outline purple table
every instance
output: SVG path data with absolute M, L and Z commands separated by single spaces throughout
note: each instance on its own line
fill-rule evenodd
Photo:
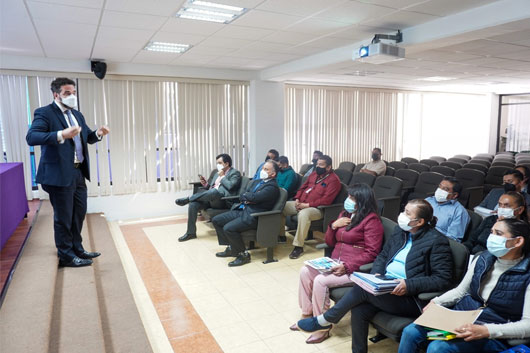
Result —
M 14 232 L 18 225 L 29 211 L 25 188 L 23 165 L 22 163 L 0 163 L 0 249 L 2 249 L 9 238 Z

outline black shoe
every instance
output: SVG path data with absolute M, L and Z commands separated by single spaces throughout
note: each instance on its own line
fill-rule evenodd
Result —
M 304 252 L 303 247 L 301 247 L 295 246 L 291 253 L 290 252 L 289 258 L 292 259 L 296 259 L 300 257 Z
M 93 261 L 89 259 L 83 259 L 79 257 L 75 256 L 70 262 L 65 262 L 61 260 L 59 262 L 59 266 L 62 267 L 80 267 L 92 265 Z
M 231 262 L 229 262 L 228 266 L 230 267 L 241 266 L 250 262 L 251 258 L 250 254 L 249 253 L 245 251 L 238 254 L 235 260 Z
M 217 258 L 218 257 L 223 257 L 221 258 L 230 257 L 235 257 L 238 255 L 233 253 L 231 248 L 232 247 L 228 246 L 227 247 L 223 252 L 219 252 L 215 254 Z
M 180 206 L 184 206 L 188 204 L 190 201 L 189 202 L 189 197 L 187 197 L 183 198 L 177 199 L 176 198 L 175 203 Z
M 101 253 L 97 252 L 87 252 L 86 250 L 81 253 L 78 253 L 77 256 L 82 259 L 90 259 L 95 258 L 101 255 Z
M 278 243 L 286 243 L 287 241 L 287 237 L 285 236 L 280 236 L 282 235 L 278 236 Z
M 194 234 L 189 234 L 187 233 L 177 239 L 179 240 L 177 241 L 182 242 L 187 241 L 192 239 L 196 239 L 198 237 Z

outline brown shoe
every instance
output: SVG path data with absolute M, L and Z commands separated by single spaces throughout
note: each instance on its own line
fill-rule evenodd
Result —
M 292 325 L 289 327 L 290 330 L 295 331 L 299 331 L 299 329 L 296 323 Z
M 301 247 L 295 246 L 291 253 L 290 252 L 289 258 L 292 259 L 296 259 L 300 257 L 304 252 L 303 247 Z
M 323 331 L 312 334 L 306 341 L 307 344 L 317 344 L 322 342 L 330 337 L 330 332 L 328 329 L 327 331 Z

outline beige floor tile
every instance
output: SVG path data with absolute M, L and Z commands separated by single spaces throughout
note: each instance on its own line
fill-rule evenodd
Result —
M 276 282 L 272 282 L 272 283 L 256 285 L 255 286 L 251 286 L 256 292 L 261 297 L 265 299 L 272 296 L 283 296 L 292 295 L 292 292 L 286 289 L 278 283 Z
M 273 314 L 275 315 L 264 316 L 257 318 L 253 320 L 248 320 L 247 323 L 251 326 L 261 339 L 265 339 L 276 336 L 282 335 L 288 332 L 290 332 L 289 328 L 290 324 L 284 317 L 278 314 Z
M 287 310 L 294 309 L 299 309 L 298 297 L 291 293 L 287 295 L 281 295 L 283 294 L 272 296 L 266 297 L 265 300 L 273 307 L 280 312 Z
M 232 306 L 236 307 L 241 304 L 255 301 L 261 298 L 255 290 L 249 287 L 245 287 L 241 288 L 234 288 L 220 292 L 223 296 Z
M 229 268 L 234 274 L 239 276 L 241 275 L 258 272 L 263 272 L 264 270 L 263 268 L 258 265 L 259 261 L 257 263 L 252 257 L 252 262 L 243 266 L 233 267 Z M 234 260 L 230 257 L 230 261 Z
M 222 308 L 231 307 L 231 306 L 224 298 L 219 292 L 214 292 L 214 293 L 204 296 L 197 298 L 189 298 L 191 303 L 199 314 L 203 313 L 210 310 L 214 311 Z
M 188 298 L 191 301 L 195 299 L 210 295 L 214 293 L 218 293 L 218 290 L 212 286 L 209 282 L 203 282 L 205 283 L 190 284 L 183 286 L 181 284 L 181 288 Z
M 278 353 L 306 352 L 319 352 L 318 348 L 314 345 L 310 345 L 305 342 L 305 338 L 300 332 L 291 331 L 282 335 L 269 338 L 264 340 L 267 345 L 273 352 Z
M 233 348 L 245 345 L 259 340 L 259 338 L 253 329 L 245 322 L 240 322 L 210 330 L 212 334 L 223 350 L 227 350 Z
M 243 322 L 243 319 L 232 306 L 228 306 L 217 310 L 207 310 L 200 313 L 201 318 L 209 329 L 212 330 L 218 328 L 232 325 L 236 323 Z
M 257 272 L 246 274 L 239 276 L 239 278 L 246 282 L 251 287 L 270 284 L 270 283 L 274 283 L 275 281 L 269 274 L 264 271 L 259 271 L 261 272 Z
M 263 299 L 245 303 L 241 303 L 234 307 L 237 312 L 243 317 L 245 321 L 248 321 L 260 318 L 269 315 L 277 313 L 275 309 Z
M 238 347 L 232 348 L 230 348 L 224 351 L 226 353 L 273 353 L 266 344 L 262 341 L 257 341 L 252 343 Z

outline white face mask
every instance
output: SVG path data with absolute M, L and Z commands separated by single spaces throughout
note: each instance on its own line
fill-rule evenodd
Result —
M 269 177 L 268 173 L 262 169 L 260 172 L 260 179 L 268 179 Z
M 219 172 L 224 169 L 224 166 L 221 164 L 217 164 L 217 169 Z
M 449 194 L 448 192 L 438 187 L 434 195 L 437 202 L 446 202 Z
M 498 208 L 497 213 L 497 214 L 499 218 L 501 217 L 505 219 L 508 219 L 515 218 L 514 211 L 514 209 L 508 208 Z
M 398 224 L 402 230 L 403 229 L 404 231 L 408 231 L 412 229 L 414 227 L 408 225 L 411 221 L 411 219 L 403 212 L 399 214 L 398 220 Z
M 76 109 L 77 107 L 77 97 L 74 95 L 72 94 L 64 98 L 61 97 L 61 103 L 67 107 L 69 108 Z

